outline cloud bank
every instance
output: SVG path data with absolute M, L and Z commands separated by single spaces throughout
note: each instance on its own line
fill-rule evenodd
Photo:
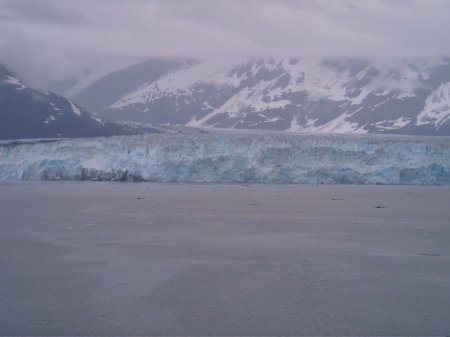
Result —
M 442 57 L 450 55 L 450 1 L 444 0 L 202 0 L 0 0 L 0 62 L 10 67 L 33 84 L 43 87 L 71 77 L 93 77 L 151 57 L 225 58 L 281 55 L 292 56 L 390 58 Z

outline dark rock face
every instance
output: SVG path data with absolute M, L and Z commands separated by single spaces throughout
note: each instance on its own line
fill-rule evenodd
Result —
M 88 113 L 70 100 L 51 92 L 43 92 L 29 88 L 4 67 L 0 66 L 0 139 L 45 138 L 76 137 L 92 137 L 131 134 L 126 128 L 100 119 Z
M 438 135 L 450 135 L 450 59 L 403 61 L 379 64 L 361 60 L 311 60 L 300 58 L 284 59 L 256 59 L 244 62 L 213 63 L 209 62 L 151 60 L 109 75 L 85 89 L 74 97 L 79 104 L 96 112 L 103 118 L 113 121 L 132 121 L 156 124 L 174 124 L 226 128 L 286 130 L 312 132 L 375 133 Z

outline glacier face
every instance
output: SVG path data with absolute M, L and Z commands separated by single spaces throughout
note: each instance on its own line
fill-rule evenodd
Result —
M 450 137 L 423 137 L 370 135 L 302 134 L 271 132 L 233 132 L 217 131 L 212 133 L 198 134 L 154 134 L 87 139 L 70 139 L 39 141 L 0 142 L 0 180 L 102 180 L 125 181 L 187 182 L 309 183 L 316 184 L 401 184 L 450 185 Z

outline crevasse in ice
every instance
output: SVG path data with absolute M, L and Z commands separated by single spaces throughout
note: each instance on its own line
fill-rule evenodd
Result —
M 450 137 L 374 136 L 273 133 L 233 133 L 219 132 L 214 134 L 156 134 L 87 139 L 67 139 L 45 142 L 36 141 L 18 142 L 0 142 L 0 180 L 105 180 L 173 182 L 221 182 L 342 184 L 399 184 L 450 185 Z

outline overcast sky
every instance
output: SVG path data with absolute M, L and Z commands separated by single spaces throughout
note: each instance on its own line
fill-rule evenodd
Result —
M 435 57 L 450 55 L 450 0 L 236 0 L 15 0 L 0 0 L 0 62 L 7 65 L 34 85 L 43 86 L 50 80 L 56 80 L 94 70 L 92 77 L 153 56 L 203 58 L 265 56 L 271 55 L 302 56 L 338 56 L 380 58 L 399 57 Z

